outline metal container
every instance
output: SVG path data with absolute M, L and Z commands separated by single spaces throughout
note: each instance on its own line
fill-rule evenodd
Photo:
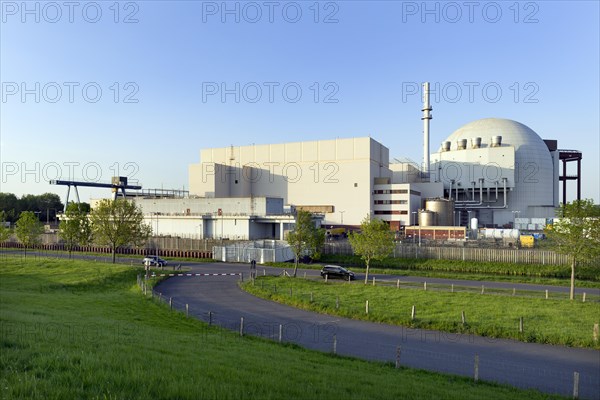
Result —
M 428 226 L 436 226 L 436 215 L 434 212 L 426 210 L 419 210 L 418 217 L 419 222 L 419 226 L 423 227 Z
M 432 199 L 427 199 L 425 203 L 425 210 L 433 212 L 436 214 L 436 226 L 453 226 L 454 210 L 454 200 L 450 200 L 441 198 L 434 198 Z
M 478 228 L 478 219 L 476 218 L 471 218 L 470 223 L 470 229 L 473 230 L 477 230 Z

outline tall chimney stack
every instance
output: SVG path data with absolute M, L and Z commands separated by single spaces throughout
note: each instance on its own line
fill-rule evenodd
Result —
M 430 151 L 429 147 L 430 136 L 429 132 L 432 108 L 430 104 L 429 97 L 429 82 L 423 82 L 423 118 L 422 116 L 423 123 L 423 169 L 422 174 L 426 181 L 429 181 L 430 177 L 429 173 L 430 167 Z

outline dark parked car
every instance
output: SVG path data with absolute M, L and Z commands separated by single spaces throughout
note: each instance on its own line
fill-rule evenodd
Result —
M 166 265 L 167 265 L 167 261 L 157 256 L 147 256 L 143 259 L 142 264 L 146 265 L 147 262 L 151 266 L 158 266 L 162 267 Z
M 330 278 L 339 278 L 347 280 L 355 280 L 355 274 L 351 271 L 347 269 L 340 266 L 332 265 L 327 265 L 323 267 L 320 273 L 323 278 L 327 277 Z

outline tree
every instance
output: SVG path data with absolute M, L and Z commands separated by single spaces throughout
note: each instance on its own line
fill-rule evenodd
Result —
M 32 211 L 25 211 L 20 214 L 20 217 L 16 223 L 15 232 L 18 239 L 25 247 L 25 255 L 28 248 L 38 243 L 40 235 L 44 232 L 44 228 L 42 224 Z
M 92 233 L 91 224 L 87 213 L 80 209 L 80 205 L 72 202 L 68 204 L 68 205 L 65 213 L 60 222 L 59 229 L 59 236 L 65 241 L 67 249 L 69 253 L 69 258 L 71 258 L 73 248 L 77 245 L 86 245 L 90 243 L 92 239 Z
M 551 245 L 556 252 L 569 256 L 571 260 L 571 272 L 570 299 L 574 300 L 575 273 L 577 266 L 583 263 L 595 260 L 600 256 L 600 208 L 590 199 L 576 200 L 571 203 L 564 204 L 557 210 L 557 214 L 560 218 L 555 220 L 553 224 L 547 227 L 546 232 Z
M 349 241 L 355 254 L 359 255 L 366 265 L 365 285 L 368 282 L 369 268 L 371 260 L 382 260 L 392 252 L 394 248 L 394 234 L 390 230 L 389 225 L 382 220 L 376 219 L 371 219 L 368 215 L 361 223 L 360 233 L 352 232 L 349 235 Z
M 295 264 L 293 276 L 296 278 L 299 259 L 306 252 L 317 258 L 320 254 L 321 248 L 325 239 L 325 231 L 316 227 L 312 219 L 312 214 L 306 211 L 300 210 L 296 216 L 296 220 L 295 229 L 287 235 L 287 241 L 291 248 L 295 256 Z
M 6 226 L 6 213 L 2 210 L 0 210 L 0 243 L 1 243 L 9 239 L 11 235 L 10 229 Z
M 116 254 L 116 250 L 126 245 L 132 245 L 139 246 L 146 242 L 151 233 L 151 227 L 145 223 L 141 209 L 136 204 L 125 199 L 109 200 L 111 199 L 102 199 L 91 212 L 90 215 L 92 230 L 95 241 L 102 245 L 106 245 L 110 246 L 112 255 L 112 262 L 115 262 Z

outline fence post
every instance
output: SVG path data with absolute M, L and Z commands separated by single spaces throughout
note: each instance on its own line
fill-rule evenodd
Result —
M 484 294 L 484 285 L 482 285 L 481 288 L 481 294 Z
M 337 354 L 337 337 L 335 333 L 333 336 L 333 354 Z
M 424 282 L 424 291 L 428 290 L 427 289 L 427 282 Z
M 398 279 L 397 282 L 397 289 L 401 288 L 400 287 L 400 279 Z
M 336 309 L 339 309 L 339 296 L 336 296 Z M 597 327 L 597 324 L 596 325 Z
M 579 374 L 578 372 L 574 372 L 573 381 L 573 397 L 574 399 L 578 399 L 579 397 Z
M 415 318 L 416 311 L 415 309 L 415 305 L 412 306 L 411 315 L 411 320 L 414 320 Z
M 515 296 L 516 290 L 514 287 L 513 290 L 512 295 Z
M 279 329 L 278 342 L 281 343 L 282 341 L 282 324 L 279 324 Z
M 547 288 L 545 291 L 545 299 L 548 299 L 549 297 L 549 293 Z
M 600 334 L 599 330 L 599 324 L 597 323 L 595 323 L 593 329 L 593 338 L 594 342 L 598 342 Z
M 454 284 L 451 284 L 451 291 L 453 294 L 454 290 Z
M 401 352 L 401 346 L 397 346 L 396 351 L 396 361 L 395 366 L 396 368 L 400 368 Z
M 325 283 L 329 282 L 328 281 L 328 274 L 325 274 Z
M 583 292 L 583 296 L 582 301 L 585 302 L 586 300 L 586 292 Z
M 519 322 L 519 332 L 522 333 L 523 331 L 523 317 L 520 317 Z
M 209 326 L 213 325 L 212 324 L 212 313 L 213 312 L 209 311 Z
M 366 300 L 365 306 L 365 310 L 366 314 L 369 314 L 369 300 Z
M 465 312 L 463 311 L 462 310 L 461 315 L 462 324 L 463 326 L 466 322 Z
M 186 309 L 186 317 L 189 317 L 189 304 L 186 303 L 185 307 Z
M 474 366 L 474 380 L 476 383 L 479 379 L 479 356 L 477 355 L 475 355 Z
M 244 321 L 244 317 L 241 317 L 240 322 L 240 336 L 243 336 Z

